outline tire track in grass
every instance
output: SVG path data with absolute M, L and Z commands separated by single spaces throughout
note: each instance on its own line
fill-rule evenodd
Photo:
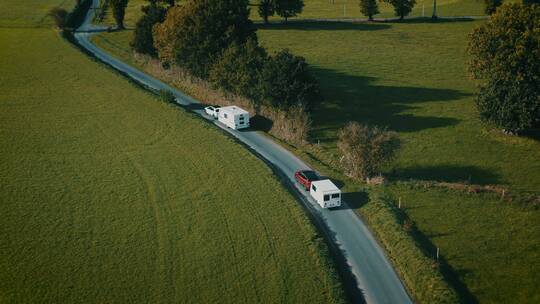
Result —
M 143 184 L 146 200 L 149 204 L 148 207 L 154 219 L 154 233 L 156 237 L 158 249 L 157 256 L 157 277 L 161 277 L 163 291 L 172 286 L 174 297 L 176 297 L 175 285 L 173 283 L 171 270 L 166 267 L 168 258 L 167 260 L 165 253 L 167 246 L 168 234 L 166 230 L 164 217 L 158 203 L 161 191 L 150 181 L 151 179 L 150 174 L 141 163 L 137 162 L 131 154 L 139 152 L 138 150 L 127 151 L 123 148 L 125 147 L 118 138 L 107 133 L 103 125 L 98 122 L 96 124 L 97 128 L 104 135 L 117 151 L 124 155 L 126 159 L 132 164 L 139 179 L 139 183 Z M 156 294 L 154 299 L 160 298 L 161 293 L 159 289 L 155 289 Z
M 227 217 L 227 215 L 224 210 L 223 206 L 222 201 L 218 199 L 218 207 L 217 209 L 220 214 L 222 219 L 225 226 L 226 235 L 230 245 L 231 251 L 233 255 L 234 260 L 233 264 L 233 268 L 236 276 L 236 280 L 235 281 L 239 291 L 243 290 L 241 284 L 241 272 L 238 266 L 238 256 L 236 252 L 236 248 L 234 244 L 234 239 L 233 239 L 229 223 Z M 241 292 L 244 299 L 244 303 L 249 303 L 248 298 L 245 292 Z

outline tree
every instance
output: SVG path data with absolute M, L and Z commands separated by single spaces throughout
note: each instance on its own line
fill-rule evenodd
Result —
M 347 175 L 358 180 L 364 180 L 372 177 L 380 173 L 383 165 L 392 160 L 400 146 L 400 141 L 397 134 L 378 127 L 372 127 L 354 122 L 350 122 L 338 132 L 338 147 L 343 155 L 343 166 Z
M 68 13 L 66 10 L 58 7 L 54 7 L 49 11 L 48 16 L 52 17 L 56 26 L 60 29 L 64 28 L 66 24 Z
M 175 63 L 187 69 L 196 76 L 206 79 L 211 68 L 223 51 L 233 44 L 243 44 L 249 39 L 256 39 L 255 30 L 249 18 L 248 0 L 192 0 L 182 5 L 171 7 L 168 11 L 164 22 L 154 25 L 154 43 L 161 61 L 165 63 Z
M 403 20 L 405 16 L 407 16 L 412 10 L 412 9 L 416 3 L 416 0 L 381 0 L 383 1 L 390 4 L 394 7 L 395 15 L 400 17 L 400 20 Z
M 527 5 L 534 4 L 540 4 L 540 0 L 523 0 L 523 4 Z
M 304 4 L 303 0 L 273 0 L 275 1 L 274 8 L 275 6 L 275 11 L 279 16 L 284 18 L 286 23 L 288 19 L 288 18 L 297 16 L 299 14 L 303 11 Z
M 128 0 L 109 0 L 110 6 L 112 10 L 115 21 L 118 29 L 125 29 L 124 24 L 125 10 L 128 3 Z
M 470 37 L 468 51 L 470 55 L 469 70 L 474 78 L 480 81 L 480 91 L 475 101 L 482 120 L 489 122 L 510 133 L 517 133 L 531 127 L 540 122 L 540 59 L 540 5 L 507 4 L 500 7 L 488 21 L 474 30 Z
M 261 0 L 260 5 L 259 3 L 258 11 L 259 15 L 263 18 L 265 24 L 268 24 L 268 19 L 269 17 L 274 15 L 275 13 L 275 7 L 274 0 Z
M 319 99 L 320 94 L 320 90 L 317 82 L 311 74 L 308 65 L 303 57 L 295 56 L 287 50 L 283 50 L 271 57 L 266 61 L 262 70 L 259 85 L 257 89 L 260 93 L 260 99 L 274 107 L 283 109 L 287 109 L 295 105 L 304 106 L 308 106 Z
M 262 67 L 268 59 L 268 56 L 263 48 L 259 46 L 256 40 L 250 38 L 246 43 L 241 45 L 233 44 L 226 50 L 218 61 L 213 66 L 210 72 L 209 79 L 214 86 L 235 94 L 249 98 L 253 101 L 257 101 L 261 95 L 257 88 L 259 81 Z
M 369 21 L 373 21 L 373 16 L 379 13 L 378 7 L 377 0 L 360 0 L 360 10 L 363 15 L 368 16 L 369 20 Z
M 484 0 L 485 2 L 485 13 L 489 15 L 492 15 L 497 9 L 501 4 L 502 6 L 502 0 Z
M 153 26 L 158 23 L 165 21 L 166 9 L 152 2 L 150 5 L 142 7 L 143 16 L 137 21 L 136 26 L 133 37 L 133 39 L 130 44 L 131 46 L 136 52 L 149 55 L 153 57 L 157 57 L 157 51 L 154 46 L 153 32 Z

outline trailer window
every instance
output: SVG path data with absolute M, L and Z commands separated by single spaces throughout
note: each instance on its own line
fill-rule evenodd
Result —
M 340 196 L 340 194 L 338 193 L 334 194 L 332 194 L 331 197 L 333 199 L 339 198 Z
M 228 118 L 228 117 L 227 113 L 224 113 L 224 118 Z
M 330 199 L 330 195 L 324 195 L 324 201 L 328 201 Z
M 317 191 L 315 185 L 312 184 L 312 187 L 313 191 L 317 192 L 315 191 Z

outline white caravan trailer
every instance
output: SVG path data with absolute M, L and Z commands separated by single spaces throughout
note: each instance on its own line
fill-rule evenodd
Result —
M 218 114 L 218 121 L 224 124 L 228 127 L 232 129 L 239 129 L 248 128 L 250 125 L 249 121 L 250 119 L 248 112 L 236 106 L 228 106 L 221 108 Z
M 334 185 L 330 180 L 326 179 L 327 180 L 314 181 L 311 183 L 310 194 L 317 202 L 322 208 L 326 208 L 339 207 L 341 206 L 341 190 Z

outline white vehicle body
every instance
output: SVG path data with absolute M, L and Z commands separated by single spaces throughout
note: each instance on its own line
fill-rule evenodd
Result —
M 236 106 L 229 106 L 221 108 L 218 114 L 218 120 L 229 128 L 237 130 L 238 129 L 248 128 L 250 125 L 249 121 L 250 119 L 248 112 Z
M 331 180 L 325 179 L 327 180 L 313 181 L 311 184 L 310 190 L 310 194 L 317 202 L 322 208 L 326 208 L 341 207 L 341 190 L 330 181 Z
M 220 106 L 209 106 L 204 108 L 206 114 L 212 117 L 217 119 L 221 108 Z

